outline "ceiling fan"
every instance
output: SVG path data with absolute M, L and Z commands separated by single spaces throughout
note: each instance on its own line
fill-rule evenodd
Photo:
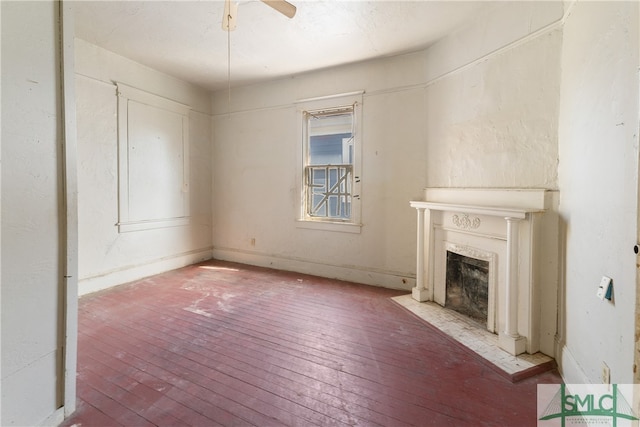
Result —
M 231 0 L 225 0 L 225 5 L 222 23 L 222 28 L 226 31 L 233 31 L 236 27 L 238 3 Z M 296 13 L 296 6 L 285 0 L 260 0 L 265 4 L 276 10 L 289 18 L 293 18 Z

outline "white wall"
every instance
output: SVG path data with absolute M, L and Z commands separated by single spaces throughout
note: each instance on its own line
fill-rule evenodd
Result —
M 479 16 L 469 25 L 443 39 L 426 51 L 426 71 L 430 82 L 426 109 L 428 157 L 427 175 L 429 187 L 515 187 L 557 189 L 557 116 L 559 97 L 559 63 L 561 53 L 563 2 L 499 2 Z
M 363 106 L 362 228 L 360 234 L 321 231 L 297 228 L 298 194 L 297 186 L 298 145 L 295 100 L 311 97 L 371 88 L 372 84 L 384 79 L 385 61 L 335 71 L 320 73 L 232 91 L 233 114 L 226 115 L 225 93 L 218 94 L 217 111 L 222 113 L 214 121 L 214 257 L 399 288 L 412 286 L 415 258 L 415 215 L 407 201 L 420 197 L 425 182 L 423 168 L 425 150 L 418 145 L 424 134 L 421 114 L 424 97 L 423 89 L 365 95 Z M 407 73 L 418 78 L 420 58 L 416 55 L 398 60 L 408 63 Z M 255 246 L 251 246 L 251 239 L 255 239 Z
M 58 34 L 58 2 L 2 2 L 2 142 L 1 211 L 2 295 L 1 324 L 2 356 L 0 381 L 2 410 L 1 425 L 38 425 L 46 421 L 55 423 L 62 415 L 58 409 L 62 406 L 63 314 L 62 294 L 61 203 L 61 131 L 60 92 Z
M 211 135 L 210 96 L 207 91 L 153 70 L 76 38 L 76 77 L 78 138 L 79 226 L 79 293 L 83 294 L 210 258 L 212 246 L 211 215 Z M 119 233 L 117 224 L 118 220 L 118 109 L 116 90 L 113 82 L 119 82 L 191 107 L 189 114 L 189 212 L 191 216 L 189 225 Z M 136 171 L 141 177 L 145 171 Z M 153 165 L 149 164 L 149 175 Z
M 299 271 L 396 288 L 410 289 L 415 284 L 415 214 L 408 201 L 421 199 L 424 186 L 557 188 L 557 127 L 560 53 L 562 34 L 557 24 L 563 15 L 562 3 L 535 2 L 531 3 L 497 3 L 494 9 L 425 51 L 316 72 L 274 82 L 232 89 L 230 106 L 226 90 L 214 94 L 214 257 Z M 296 152 L 301 141 L 297 132 L 295 100 L 365 89 L 363 114 L 362 233 L 357 234 L 311 230 L 296 227 L 298 193 Z
M 428 87 L 426 111 L 427 147 L 427 182 L 430 187 L 511 187 L 557 189 L 557 115 L 559 99 L 559 69 L 562 33 L 559 28 L 514 48 L 439 80 Z
M 632 383 L 634 358 L 634 319 L 636 295 L 635 256 L 632 250 L 637 238 L 638 129 L 639 103 L 638 67 L 639 61 L 638 2 L 577 2 L 570 11 L 564 27 L 561 100 L 559 127 L 559 170 L 560 208 L 563 219 L 566 257 L 564 270 L 565 294 L 561 307 L 560 344 L 565 346 L 559 359 L 565 379 L 569 382 L 601 382 L 601 368 L 604 361 L 611 369 L 611 381 L 618 383 Z M 610 303 L 596 298 L 595 293 L 602 275 L 612 277 L 614 285 L 614 301 Z

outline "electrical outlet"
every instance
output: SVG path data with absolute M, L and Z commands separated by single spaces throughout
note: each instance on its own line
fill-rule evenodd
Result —
M 602 364 L 602 370 L 601 374 L 602 378 L 602 383 L 605 384 L 611 384 L 611 376 L 610 369 L 607 364 L 604 361 Z
M 255 238 L 251 238 L 250 242 L 251 246 L 255 246 L 256 242 L 256 239 Z

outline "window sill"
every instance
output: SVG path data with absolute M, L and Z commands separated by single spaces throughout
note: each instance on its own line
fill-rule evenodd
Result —
M 351 233 L 355 233 L 357 234 L 361 232 L 361 224 L 339 222 L 321 221 L 306 220 L 298 219 L 296 222 L 296 227 L 298 228 L 311 229 L 325 231 L 329 231 Z

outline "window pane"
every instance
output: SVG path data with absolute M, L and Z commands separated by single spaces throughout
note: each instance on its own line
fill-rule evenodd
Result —
M 307 214 L 312 217 L 320 217 L 340 219 L 349 219 L 351 214 L 352 167 L 348 165 L 334 166 L 336 165 L 313 165 L 307 167 Z
M 333 164 L 351 164 L 352 160 L 349 151 L 348 145 L 352 138 L 353 113 L 351 112 L 336 114 L 308 114 L 308 121 L 309 143 L 308 152 L 310 165 Z
M 312 136 L 310 138 L 309 157 L 309 165 L 334 164 L 352 163 L 351 162 L 350 156 L 343 156 L 343 140 L 352 138 L 350 133 L 342 133 L 340 134 Z

